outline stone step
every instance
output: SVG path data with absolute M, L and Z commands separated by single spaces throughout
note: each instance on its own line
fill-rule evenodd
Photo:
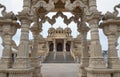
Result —
M 63 53 L 64 52 L 58 52 L 57 51 L 56 56 L 55 58 L 54 52 L 50 52 L 45 61 L 43 62 L 46 63 L 74 63 L 74 60 L 70 54 L 70 52 L 66 53 L 66 57 Z

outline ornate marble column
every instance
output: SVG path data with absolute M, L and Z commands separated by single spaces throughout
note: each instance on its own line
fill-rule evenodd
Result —
M 30 66 L 29 55 L 29 45 L 28 47 L 29 41 L 29 29 L 31 21 L 30 20 L 29 15 L 25 14 L 25 15 L 21 13 L 21 15 L 20 13 L 18 17 L 21 22 L 21 32 L 20 43 L 18 51 L 16 60 L 14 66 L 15 69 L 26 69 L 32 67 Z
M 54 46 L 53 49 L 54 47 L 53 52 L 56 52 L 56 42 L 54 38 L 53 41 Z
M 21 33 L 20 42 L 18 50 L 17 57 L 14 64 L 14 69 L 26 69 L 31 68 L 29 57 L 29 44 L 28 46 L 29 42 L 29 30 L 31 22 L 30 16 L 31 17 L 29 14 L 30 14 L 31 2 L 31 0 L 23 0 L 23 9 L 21 13 L 20 11 L 18 15 L 17 16 L 18 20 L 19 19 L 21 23 Z M 28 76 L 30 76 L 29 74 Z
M 31 4 L 31 0 L 23 0 L 23 8 L 22 12 L 25 13 L 30 13 Z
M 85 22 L 83 22 L 77 26 L 80 26 L 78 27 L 78 31 L 79 31 L 81 35 L 81 39 L 82 49 L 80 50 L 83 50 L 79 52 L 81 52 L 81 57 L 80 68 L 79 71 L 80 69 L 79 76 L 80 77 L 87 77 L 87 73 L 85 69 L 87 66 L 88 68 L 89 62 L 89 55 L 88 51 L 87 38 L 87 33 L 89 30 L 89 28 L 87 27 Z
M 11 18 L 7 19 L 4 17 L 0 17 L 0 29 L 1 27 L 0 31 L 0 35 L 2 38 L 2 44 L 4 48 L 3 51 L 2 56 L 0 60 L 0 77 L 6 77 L 8 72 L 7 71 L 12 68 L 13 64 L 12 66 L 12 48 L 11 50 L 12 46 L 12 38 L 15 33 L 16 33 L 18 27 L 19 28 L 20 28 L 19 24 L 16 22 L 17 21 Z
M 57 56 L 56 51 L 56 42 L 54 37 L 53 42 L 54 46 L 53 49 L 54 47 L 53 51 L 54 53 L 53 60 L 56 60 L 56 54 Z
M 38 56 L 38 45 L 39 35 L 40 31 L 43 31 L 39 29 L 36 22 L 35 22 L 33 26 L 31 27 L 31 31 L 33 35 L 34 41 L 33 47 L 31 55 L 31 64 L 34 69 L 33 73 L 33 77 L 42 77 L 41 71 L 41 67 L 39 59 L 40 56 Z
M 2 28 L 1 35 L 3 43 L 2 44 L 4 48 L 3 50 L 2 57 L 0 63 L 0 69 L 7 69 L 12 68 L 11 62 L 12 62 L 11 58 L 12 60 L 12 52 L 11 48 L 12 44 L 12 38 L 15 33 L 16 33 L 18 27 L 19 28 L 20 28 L 19 24 L 17 24 L 16 20 L 10 20 L 12 19 L 6 20 L 1 19 L 3 20 L 1 20 L 0 18 L 0 25 L 1 27 L 0 28 Z
M 21 33 L 20 42 L 18 50 L 17 57 L 16 57 L 14 65 L 12 70 L 11 71 L 10 77 L 31 77 L 34 75 L 32 73 L 34 72 L 32 71 L 33 69 L 31 66 L 29 55 L 29 28 L 31 23 L 30 16 L 26 13 L 22 13 L 24 12 L 20 13 L 19 13 L 18 17 L 21 22 Z
M 89 5 L 91 13 L 92 12 L 96 12 L 97 10 L 96 0 L 89 0 Z
M 101 45 L 99 39 L 98 25 L 99 24 L 100 14 L 101 13 L 97 12 L 96 13 L 95 12 L 89 21 L 89 23 L 91 30 L 91 40 L 90 53 L 90 62 L 89 67 L 96 68 L 106 68 L 105 65 L 103 58 Z
M 74 51 L 73 50 L 73 45 L 74 47 L 73 42 L 73 38 L 71 41 L 71 45 L 70 52 Z
M 62 48 L 64 48 L 63 52 L 64 60 L 66 60 L 66 39 L 64 39 L 64 47 Z
M 64 50 L 62 51 L 66 52 L 66 39 L 64 39 L 64 48 L 63 46 Z
M 89 21 L 88 21 L 90 26 L 91 32 L 91 40 L 90 44 L 91 42 L 90 49 L 90 53 L 89 66 L 90 67 L 86 68 L 87 72 L 87 76 L 90 77 L 88 76 L 93 77 L 97 77 L 99 74 L 99 77 L 109 77 L 109 74 L 108 73 L 104 74 L 103 71 L 107 71 L 105 70 L 107 67 L 105 65 L 104 59 L 102 54 L 102 50 L 99 39 L 98 27 L 99 21 L 101 17 L 100 13 L 98 12 L 94 12 L 94 14 L 93 12 L 89 18 L 88 16 Z
M 48 53 L 49 51 L 49 41 L 47 39 L 46 44 L 46 48 L 48 49 L 46 49 Z
M 120 62 L 119 58 L 117 54 L 118 54 L 117 51 L 116 46 L 117 48 L 116 43 L 118 38 L 118 34 L 120 37 L 120 34 L 117 32 L 119 32 L 120 24 L 120 20 L 116 19 L 113 19 L 109 20 L 104 20 L 103 23 L 102 22 L 100 28 L 102 28 L 104 33 L 108 38 L 108 68 L 110 69 L 114 69 L 112 70 L 111 71 L 113 75 L 113 77 L 119 77 L 120 75 Z

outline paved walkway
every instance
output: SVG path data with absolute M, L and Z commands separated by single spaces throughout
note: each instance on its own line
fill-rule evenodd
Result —
M 68 63 L 69 64 L 65 63 L 45 63 L 43 64 L 42 65 L 42 73 L 43 77 L 78 77 L 78 70 L 79 64 L 70 63 L 72 64 Z

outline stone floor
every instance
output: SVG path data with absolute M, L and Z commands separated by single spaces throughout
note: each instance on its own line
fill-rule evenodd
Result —
M 78 70 L 79 64 L 71 63 L 46 63 L 42 64 L 42 73 L 43 77 L 78 77 Z

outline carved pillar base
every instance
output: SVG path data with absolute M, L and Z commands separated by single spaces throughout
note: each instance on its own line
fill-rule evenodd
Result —
M 16 58 L 13 68 L 16 69 L 26 69 L 31 68 L 29 58 Z
M 79 75 L 79 77 L 87 77 L 87 73 L 85 69 L 85 67 L 88 67 L 89 63 L 89 58 L 83 58 L 82 57 L 81 62 L 79 69 L 80 68 L 79 72 L 80 70 Z
M 111 75 L 109 74 L 103 74 L 101 73 L 97 74 L 93 73 L 95 74 L 91 73 L 89 73 L 88 72 L 87 77 L 111 77 Z
M 33 77 L 42 77 L 41 70 L 41 66 L 37 67 L 35 67 L 35 71 L 33 71 L 34 75 L 33 73 Z
M 120 69 L 120 62 L 119 58 L 115 57 L 116 58 L 108 58 L 108 68 L 116 69 Z
M 89 67 L 92 68 L 106 68 L 106 64 L 102 55 L 102 53 L 101 46 L 99 42 L 93 42 L 91 43 L 92 45 L 90 47 L 90 52 L 91 50 L 90 55 Z
M 0 69 L 7 69 L 11 67 L 10 62 L 11 59 L 9 58 L 1 58 L 0 63 Z
M 7 77 L 7 73 L 4 73 L 1 69 L 0 71 L 0 77 Z
M 115 73 L 114 72 L 113 77 L 120 77 L 120 73 Z
M 98 69 L 86 68 L 87 72 L 88 70 L 87 77 L 119 77 L 120 76 L 120 72 L 119 74 L 120 70 L 120 69 L 112 69 L 108 68 L 104 69 Z
M 34 70 L 30 69 L 12 69 L 8 71 L 9 73 L 9 77 L 33 77 L 32 72 Z
M 104 58 L 90 58 L 89 63 L 90 63 L 89 67 L 92 68 L 106 68 L 105 63 L 103 59 Z
M 33 69 L 34 67 L 33 71 L 34 69 L 33 73 L 33 77 L 42 77 L 41 70 L 42 65 L 40 65 L 40 61 L 39 60 L 35 58 L 31 58 L 31 65 L 34 66 Z
M 85 70 L 89 71 L 87 73 L 87 77 L 112 77 L 111 74 L 111 70 L 107 69 L 96 69 L 88 68 Z

